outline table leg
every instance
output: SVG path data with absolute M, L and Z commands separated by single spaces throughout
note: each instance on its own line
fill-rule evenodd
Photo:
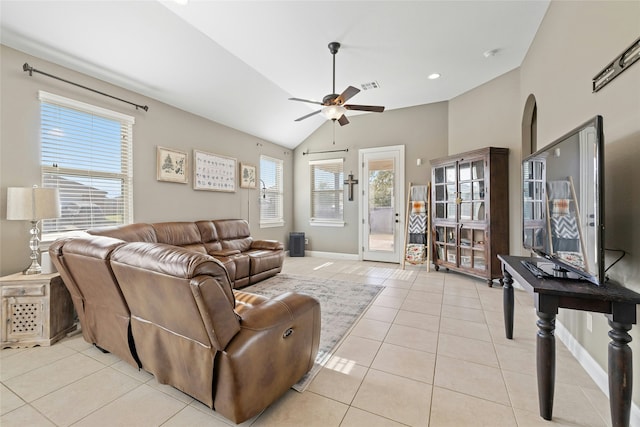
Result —
M 513 339 L 514 309 L 514 299 L 513 280 L 511 274 L 504 270 L 503 275 L 504 275 L 503 284 L 503 306 L 505 330 L 505 335 L 507 339 Z
M 609 387 L 610 405 L 612 424 L 613 427 L 628 427 L 630 422 L 630 416 L 632 393 L 632 351 L 628 344 L 632 339 L 628 332 L 631 328 L 631 324 L 620 323 L 609 320 L 609 324 L 612 329 L 608 334 L 612 341 L 608 344 L 608 367 Z
M 555 324 L 555 315 L 537 311 L 539 319 L 536 323 L 538 327 L 536 346 L 538 392 L 540 416 L 547 420 L 551 420 L 552 416 L 554 395 L 555 371 L 555 338 L 554 334 Z

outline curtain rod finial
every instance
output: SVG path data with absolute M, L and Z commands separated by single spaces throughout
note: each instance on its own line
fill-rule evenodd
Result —
M 32 76 L 32 73 L 33 69 L 29 64 L 25 62 L 23 65 L 23 71 L 28 71 L 30 76 Z

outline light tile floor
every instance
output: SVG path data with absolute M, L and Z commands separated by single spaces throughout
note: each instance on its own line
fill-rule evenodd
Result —
M 257 417 L 246 422 L 242 426 L 434 426 L 610 426 L 608 400 L 558 339 L 557 344 L 556 385 L 553 423 L 549 423 L 538 416 L 537 390 L 535 374 L 535 317 L 531 296 L 517 290 L 514 340 L 505 339 L 502 315 L 502 291 L 500 287 L 488 288 L 485 282 L 451 272 L 426 272 L 426 266 L 408 266 L 404 271 L 396 264 L 305 258 L 286 258 L 283 273 L 317 276 L 361 283 L 381 284 L 386 287 L 344 340 L 331 359 L 304 393 L 289 391 Z M 49 347 L 0 351 L 0 422 L 1 426 L 225 426 L 231 424 L 200 403 L 170 387 L 158 384 L 150 374 L 135 369 L 111 354 L 103 354 L 76 335 Z

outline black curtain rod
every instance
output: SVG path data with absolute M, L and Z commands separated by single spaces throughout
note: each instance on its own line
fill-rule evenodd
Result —
M 70 81 L 64 79 L 50 74 L 36 69 L 32 67 L 28 63 L 24 63 L 23 67 L 23 71 L 28 72 L 31 77 L 33 72 L 39 73 L 44 75 L 64 82 L 96 93 L 134 106 L 136 107 L 136 110 L 141 109 L 147 112 L 149 107 L 146 105 L 141 105 L 131 102 L 122 99 L 105 93 Z
M 303 155 L 318 154 L 330 153 L 337 152 L 347 152 L 349 151 L 348 148 L 347 149 L 337 150 L 333 150 L 321 151 L 311 152 L 308 150 L 302 153 Z

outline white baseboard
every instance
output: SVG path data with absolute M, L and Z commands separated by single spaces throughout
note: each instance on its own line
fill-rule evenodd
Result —
M 333 259 L 339 259 L 356 261 L 360 259 L 358 254 L 333 253 L 333 252 L 309 251 L 305 251 L 305 256 L 316 257 L 326 258 Z
M 606 372 L 585 349 L 557 319 L 556 321 L 555 336 L 563 342 L 568 349 L 596 384 L 607 397 L 609 396 L 608 376 Z M 640 427 L 640 407 L 632 402 L 630 418 L 630 427 Z

